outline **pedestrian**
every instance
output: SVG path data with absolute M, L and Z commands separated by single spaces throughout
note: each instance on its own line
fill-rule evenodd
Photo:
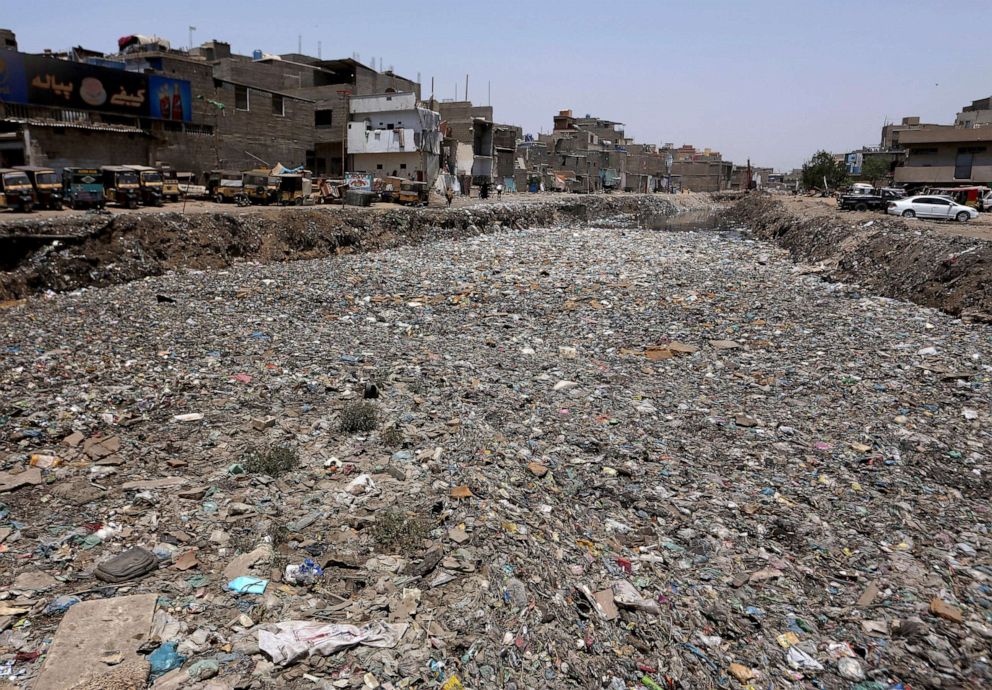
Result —
M 452 203 L 454 195 L 453 189 L 450 187 L 448 187 L 445 192 L 445 197 L 447 202 L 447 206 L 450 207 Z
M 503 185 L 500 183 L 501 184 L 497 184 L 496 188 L 497 194 L 497 199 L 501 199 L 501 197 L 503 190 Z
M 480 199 L 487 199 L 489 195 L 489 184 L 487 181 L 483 181 L 480 187 Z

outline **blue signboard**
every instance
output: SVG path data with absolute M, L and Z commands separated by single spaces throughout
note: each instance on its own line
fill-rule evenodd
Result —
M 148 81 L 150 94 L 149 107 L 149 115 L 153 118 L 190 122 L 192 115 L 192 98 L 190 82 L 153 75 L 148 75 Z
M 27 103 L 27 85 L 22 56 L 19 52 L 8 51 L 0 51 L 0 101 L 4 101 L 16 103 Z

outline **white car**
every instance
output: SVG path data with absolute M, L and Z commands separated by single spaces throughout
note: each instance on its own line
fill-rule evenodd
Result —
M 890 202 L 887 208 L 887 213 L 891 215 L 898 215 L 909 218 L 915 217 L 948 220 L 956 220 L 960 222 L 964 222 L 975 218 L 979 215 L 977 210 L 971 207 L 959 204 L 949 197 L 934 195 L 927 195 L 923 196 L 916 196 Z

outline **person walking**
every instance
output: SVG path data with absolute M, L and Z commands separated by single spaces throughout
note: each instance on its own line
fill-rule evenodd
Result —
M 451 207 L 454 195 L 452 187 L 448 187 L 445 192 L 445 196 L 447 203 L 447 207 Z
M 500 183 L 501 184 L 497 184 L 496 188 L 497 194 L 497 199 L 501 199 L 501 197 L 503 190 L 503 185 Z

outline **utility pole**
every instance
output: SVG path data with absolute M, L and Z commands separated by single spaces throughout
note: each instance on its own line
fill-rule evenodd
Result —
M 469 101 L 468 89 L 469 81 L 469 76 L 470 75 L 466 74 L 465 80 L 464 101 Z
M 348 124 L 350 117 L 350 102 L 349 98 L 352 94 L 352 90 L 338 90 L 337 93 L 344 99 L 344 123 L 342 143 L 341 172 L 342 179 L 344 180 L 347 166 L 347 146 Z

